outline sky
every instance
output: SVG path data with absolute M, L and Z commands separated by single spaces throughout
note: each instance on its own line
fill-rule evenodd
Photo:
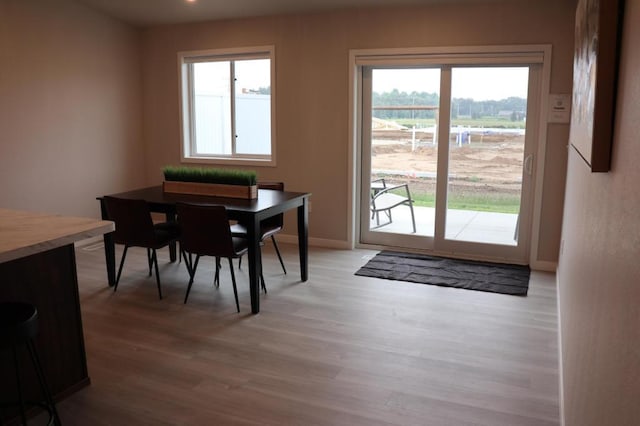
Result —
M 230 87 L 230 63 L 227 61 L 213 61 L 211 62 L 203 62 L 194 64 L 194 67 L 196 91 L 201 94 L 205 93 L 210 94 L 225 95 L 229 93 Z M 249 60 L 235 61 L 235 75 L 238 86 L 236 90 L 249 89 L 255 90 L 270 86 L 270 59 L 258 59 L 256 60 Z
M 499 100 L 511 97 L 527 98 L 528 74 L 528 67 L 508 68 L 493 68 L 482 67 L 478 68 L 452 68 L 452 98 L 471 98 L 477 101 L 488 100 Z M 439 93 L 440 76 L 440 69 L 403 69 L 399 70 L 385 69 L 377 69 L 373 71 L 373 91 L 380 93 L 392 91 L 395 87 L 399 91 L 410 92 L 415 91 L 420 92 Z

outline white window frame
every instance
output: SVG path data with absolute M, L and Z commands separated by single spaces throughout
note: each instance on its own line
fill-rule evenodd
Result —
M 276 79 L 275 72 L 275 46 L 258 46 L 253 47 L 222 49 L 216 49 L 178 52 L 179 107 L 181 131 L 181 162 L 186 163 L 197 163 L 235 165 L 276 166 L 276 155 L 275 83 Z M 209 155 L 195 153 L 195 146 L 194 127 L 192 121 L 194 107 L 193 96 L 193 69 L 192 64 L 200 62 L 248 60 L 246 59 L 270 59 L 270 115 L 271 133 L 270 137 L 271 147 L 270 155 L 249 154 Z M 230 111 L 233 117 L 235 115 L 234 111 Z

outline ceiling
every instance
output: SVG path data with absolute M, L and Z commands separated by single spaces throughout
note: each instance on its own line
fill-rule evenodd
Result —
M 419 4 L 488 2 L 491 0 L 195 0 L 191 1 L 185 0 L 76 0 L 101 12 L 134 25 L 144 27 L 157 25 L 182 23 L 256 16 L 296 13 L 305 13 L 344 8 Z M 508 0 L 513 1 L 526 1 L 524 0 Z

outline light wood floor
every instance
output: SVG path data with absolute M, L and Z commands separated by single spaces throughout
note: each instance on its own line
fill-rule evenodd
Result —
M 368 250 L 342 251 L 311 248 L 309 282 L 300 283 L 296 246 L 282 244 L 289 274 L 284 276 L 270 245 L 265 246 L 265 275 L 269 294 L 262 295 L 260 315 L 250 315 L 247 270 L 237 273 L 241 313 L 236 313 L 228 268 L 225 262 L 220 289 L 211 286 L 213 259 L 204 258 L 187 305 L 182 304 L 188 278 L 184 264 L 169 264 L 166 249 L 159 254 L 164 299 L 159 301 L 154 279 L 146 276 L 145 251 L 132 248 L 117 293 L 107 287 L 102 247 L 77 248 L 77 262 L 89 373 L 93 384 L 58 404 L 64 425 L 479 425 L 559 425 L 556 292 L 554 274 L 533 273 L 527 298 L 358 277 L 353 273 L 376 253 Z

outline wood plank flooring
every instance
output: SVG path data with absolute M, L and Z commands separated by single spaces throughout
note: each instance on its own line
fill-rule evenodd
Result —
M 263 250 L 268 293 L 261 296 L 261 314 L 251 316 L 247 270 L 237 271 L 241 313 L 236 312 L 228 268 L 224 262 L 220 289 L 213 288 L 213 259 L 203 258 L 187 305 L 182 304 L 188 278 L 184 264 L 168 264 L 168 251 L 159 252 L 164 299 L 159 301 L 154 278 L 147 277 L 145 251 L 131 248 L 117 293 L 107 287 L 103 249 L 99 245 L 76 249 L 83 321 L 91 386 L 62 401 L 58 406 L 64 425 L 511 425 L 559 425 L 556 291 L 554 274 L 533 272 L 527 298 L 359 277 L 353 273 L 377 252 L 366 250 L 345 251 L 310 248 L 310 281 L 300 283 L 297 246 L 281 244 L 289 275 L 284 275 L 269 243 Z

